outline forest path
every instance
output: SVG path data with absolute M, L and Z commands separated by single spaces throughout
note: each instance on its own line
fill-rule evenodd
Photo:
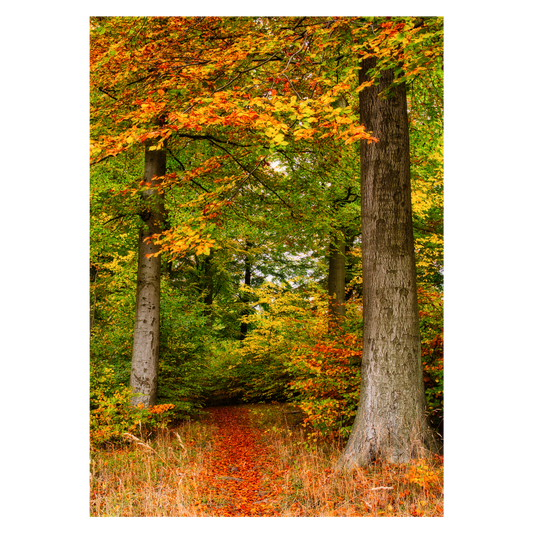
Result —
M 276 476 L 272 471 L 267 449 L 261 444 L 259 430 L 253 427 L 250 418 L 250 409 L 246 406 L 208 407 L 218 429 L 211 453 L 209 468 L 206 481 L 207 492 L 205 500 L 200 506 L 204 512 L 211 516 L 256 517 L 280 516 L 275 509 L 277 489 Z

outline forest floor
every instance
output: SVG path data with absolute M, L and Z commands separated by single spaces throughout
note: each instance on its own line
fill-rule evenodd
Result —
M 342 443 L 328 442 L 317 443 L 310 440 L 301 426 L 301 419 L 291 406 L 276 404 L 252 405 L 208 408 L 201 420 L 183 424 L 117 447 L 92 450 L 91 467 L 91 516 L 217 516 L 248 517 L 303 516 L 443 516 L 443 471 L 442 456 L 429 461 L 416 461 L 406 465 L 376 464 L 366 469 L 356 468 L 349 472 L 335 471 L 335 463 L 342 450 Z

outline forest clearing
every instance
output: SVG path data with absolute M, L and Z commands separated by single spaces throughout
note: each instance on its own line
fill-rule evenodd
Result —
M 91 17 L 91 130 L 90 371 L 91 516 L 442 516 L 444 412 L 443 245 L 443 20 L 439 17 Z
M 443 457 L 439 456 L 405 465 L 381 464 L 347 473 L 335 469 L 335 464 L 342 450 L 339 442 L 319 443 L 307 440 L 293 408 L 281 404 L 259 404 L 209 408 L 201 420 L 182 424 L 175 428 L 157 432 L 123 447 L 112 448 L 94 453 L 91 463 L 91 516 L 280 517 L 392 517 L 443 516 Z

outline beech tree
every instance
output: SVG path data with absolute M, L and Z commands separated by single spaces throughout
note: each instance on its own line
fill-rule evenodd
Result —
M 275 194 L 275 186 L 266 183 L 260 170 L 275 149 L 293 142 L 328 136 L 342 138 L 347 142 L 370 137 L 348 114 L 330 106 L 343 86 L 324 82 L 312 61 L 321 53 L 320 46 L 312 48 L 311 44 L 325 39 L 339 22 L 322 19 L 298 29 L 304 19 L 243 19 L 210 17 L 190 18 L 93 18 L 91 57 L 93 120 L 93 163 L 148 143 L 144 181 L 131 195 L 141 192 L 144 203 L 157 197 L 152 179 L 156 176 L 159 191 L 204 175 L 213 177 L 213 187 L 194 202 L 200 213 L 179 226 L 163 229 L 163 200 L 150 203 L 141 216 L 146 225 L 140 235 L 137 302 L 131 380 L 135 403 L 153 404 L 157 390 L 160 254 L 164 252 L 175 258 L 191 252 L 208 255 L 215 243 L 211 218 L 225 208 L 251 178 Z M 178 149 L 191 142 L 211 143 L 216 155 L 197 154 L 189 171 L 165 175 L 165 147 L 169 144 Z M 308 92 L 313 98 L 301 97 Z
M 362 246 L 363 268 L 363 352 L 359 406 L 350 438 L 340 460 L 342 467 L 363 466 L 379 458 L 395 463 L 409 461 L 412 457 L 436 450 L 436 443 L 426 420 L 426 401 L 422 376 L 421 350 L 412 220 L 409 148 L 409 134 L 405 83 L 393 85 L 395 71 L 387 69 L 380 72 L 379 82 L 365 88 L 360 95 L 361 123 L 380 140 L 376 143 L 361 142 Z M 360 74 L 360 84 L 370 81 L 369 71 L 376 68 L 377 62 L 375 56 L 363 59 Z
M 408 460 L 416 452 L 435 448 L 425 421 L 410 190 L 409 131 L 405 85 L 442 53 L 440 40 L 442 22 L 436 19 L 286 18 L 226 18 L 222 17 L 118 18 L 93 19 L 91 52 L 92 156 L 93 164 L 145 146 L 145 177 L 121 192 L 144 206 L 141 215 L 144 225 L 140 235 L 135 334 L 130 381 L 137 403 L 154 404 L 157 392 L 160 257 L 180 262 L 191 255 L 209 257 L 213 248 L 223 251 L 224 225 L 235 215 L 257 226 L 258 242 L 278 223 L 288 247 L 288 228 L 298 234 L 291 242 L 312 242 L 320 234 L 320 256 L 327 255 L 324 245 L 329 237 L 329 293 L 333 297 L 332 315 L 344 316 L 346 247 L 353 245 L 352 232 L 359 232 L 358 211 L 350 222 L 334 213 L 334 202 L 354 194 L 358 167 L 352 160 L 342 181 L 334 166 L 340 164 L 334 152 L 361 140 L 361 174 L 364 322 L 363 384 L 357 418 L 341 465 L 365 464 L 381 455 L 395 462 Z M 310 173 L 272 168 L 282 159 L 313 164 L 312 149 L 323 145 L 332 168 L 325 181 L 320 168 Z M 204 306 L 212 308 L 215 282 L 209 260 L 205 260 Z M 179 165 L 173 173 L 166 168 L 167 153 Z M 172 209 L 166 227 L 164 197 Z M 202 189 L 195 194 L 179 194 L 194 185 Z M 357 94 L 360 98 L 361 121 L 357 120 Z M 245 265 L 245 282 L 250 281 L 249 265 Z M 231 239 L 249 238 L 245 230 Z M 238 321 L 241 337 L 249 333 Z M 339 106 L 339 94 L 350 96 Z
M 130 383 L 133 394 L 132 404 L 152 405 L 156 402 L 159 353 L 160 293 L 161 257 L 157 253 L 160 247 L 152 241 L 153 236 L 160 234 L 164 226 L 164 204 L 157 187 L 166 172 L 166 150 L 150 150 L 155 147 L 149 143 L 145 149 L 145 162 L 144 181 L 148 188 L 142 192 L 143 208 L 140 216 L 144 223 L 139 232 L 137 284 L 134 334 Z

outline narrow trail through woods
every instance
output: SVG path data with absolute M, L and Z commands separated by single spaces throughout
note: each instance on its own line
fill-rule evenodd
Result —
M 218 429 L 211 454 L 211 460 L 206 481 L 208 490 L 205 501 L 198 505 L 202 511 L 212 516 L 279 516 L 274 507 L 277 493 L 277 476 L 272 470 L 267 451 L 260 441 L 260 432 L 251 425 L 249 408 L 242 406 L 236 407 L 215 407 L 207 409 L 213 416 Z

